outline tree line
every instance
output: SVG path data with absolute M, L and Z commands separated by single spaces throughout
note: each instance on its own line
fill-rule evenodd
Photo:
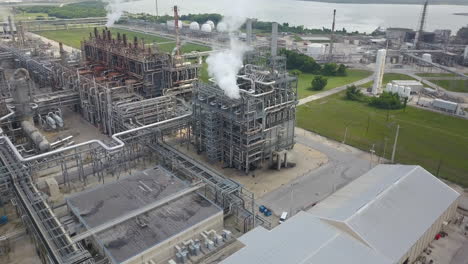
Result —
M 16 7 L 15 12 L 18 13 L 26 12 L 27 13 L 44 13 L 51 17 L 66 19 L 80 18 L 93 17 L 101 17 L 106 16 L 105 4 L 100 1 L 90 1 L 86 2 L 76 3 L 68 5 L 63 5 L 62 7 L 54 6 L 34 6 Z M 42 19 L 39 16 L 38 19 Z

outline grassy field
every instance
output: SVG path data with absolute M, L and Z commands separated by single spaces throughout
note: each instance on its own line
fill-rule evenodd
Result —
M 36 20 L 37 17 L 41 17 L 46 18 L 48 17 L 48 14 L 46 13 L 30 13 L 22 12 L 24 13 L 16 14 L 14 16 L 15 21 L 21 21 L 32 20 Z
M 328 90 L 348 84 L 352 83 L 359 80 L 363 79 L 371 75 L 372 73 L 368 71 L 363 70 L 351 69 L 347 69 L 348 75 L 344 77 L 328 77 L 328 83 L 324 90 Z M 298 76 L 298 90 L 299 98 L 303 98 L 320 92 L 322 91 L 315 91 L 311 89 L 311 83 L 313 79 L 316 75 L 304 73 Z
M 468 93 L 468 80 L 432 80 L 430 81 L 440 86 L 449 91 L 465 93 Z
M 297 118 L 298 126 L 338 141 L 343 141 L 346 127 L 348 127 L 346 143 L 366 151 L 372 149 L 373 144 L 377 155 L 390 159 L 397 125 L 401 126 L 395 158 L 396 162 L 404 164 L 419 164 L 434 174 L 446 179 L 464 186 L 468 188 L 468 164 L 466 160 L 468 149 L 468 120 L 461 119 L 408 106 L 406 110 L 393 110 L 389 111 L 372 108 L 365 104 L 344 99 L 344 93 L 340 93 L 310 103 L 298 108 Z
M 56 41 L 60 41 L 67 45 L 77 48 L 80 48 L 80 42 L 84 39 L 89 38 L 89 33 L 94 30 L 91 28 L 85 28 L 81 29 L 59 30 L 42 31 L 36 33 L 37 34 Z M 126 34 L 129 41 L 133 41 L 134 36 L 138 37 L 139 39 L 144 38 L 146 43 L 161 43 L 157 46 L 163 51 L 168 52 L 172 51 L 175 46 L 175 41 L 170 39 L 165 38 L 151 35 L 114 28 L 112 32 L 115 37 L 117 33 Z M 211 49 L 211 48 L 204 46 L 188 43 L 182 46 L 182 52 L 201 51 L 207 51 Z

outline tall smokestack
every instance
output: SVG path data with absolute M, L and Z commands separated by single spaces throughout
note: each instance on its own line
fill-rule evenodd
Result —
M 127 35 L 125 34 L 123 34 L 123 44 L 126 48 L 127 46 Z
M 138 39 L 135 35 L 134 37 L 134 48 L 137 49 L 138 49 Z
M 112 39 L 111 31 L 109 29 L 107 32 L 107 38 L 110 43 Z
M 331 33 L 330 39 L 329 54 L 329 61 L 331 61 L 333 57 L 333 53 L 334 39 L 335 30 L 336 14 L 336 9 L 334 9 L 333 16 L 332 28 Z
M 117 32 L 117 40 L 119 44 L 121 41 L 121 37 L 120 32 Z
M 104 28 L 102 31 L 102 38 L 105 42 L 106 38 L 106 31 Z
M 252 19 L 248 18 L 250 19 L 247 19 L 246 30 L 246 40 L 248 46 L 252 45 Z
M 274 22 L 272 24 L 272 28 L 271 45 L 271 56 L 273 57 L 277 56 L 278 37 L 278 23 Z
M 179 20 L 178 7 L 176 6 L 174 6 L 174 16 L 175 22 L 174 20 L 175 25 L 176 37 L 176 55 L 180 55 L 180 49 L 181 43 L 180 45 L 179 27 Z
M 94 31 L 94 36 L 97 40 L 98 36 L 98 30 L 95 26 Z

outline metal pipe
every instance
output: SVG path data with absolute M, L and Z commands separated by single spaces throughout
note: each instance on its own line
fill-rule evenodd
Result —
M 7 106 L 7 107 L 9 111 L 9 113 L 7 115 L 0 117 L 0 121 L 3 121 L 9 118 L 15 114 L 15 113 L 11 108 Z
M 119 137 L 131 133 L 154 127 L 165 124 L 185 118 L 190 117 L 192 113 L 166 120 L 154 123 L 140 127 L 117 133 L 112 135 L 112 139 L 118 143 L 117 145 L 113 146 L 109 146 L 104 143 L 100 140 L 92 140 L 74 145 L 68 147 L 62 148 L 26 158 L 25 158 L 19 153 L 17 149 L 11 141 L 7 136 L 0 136 L 0 140 L 4 140 L 11 148 L 16 157 L 22 162 L 28 162 L 43 158 L 77 148 L 94 144 L 97 144 L 106 150 L 106 151 L 111 152 L 118 150 L 124 147 L 125 143 L 117 137 Z

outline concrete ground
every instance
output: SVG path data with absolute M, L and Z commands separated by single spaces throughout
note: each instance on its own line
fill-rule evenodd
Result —
M 76 143 L 80 143 L 88 141 L 93 139 L 106 140 L 112 140 L 106 135 L 102 134 L 98 128 L 92 125 L 87 121 L 78 113 L 72 111 L 68 109 L 64 108 L 63 111 L 64 127 L 53 131 L 46 131 L 40 130 L 49 141 L 51 143 L 58 140 L 70 136 L 74 137 L 70 139 Z
M 296 133 L 296 138 L 297 142 L 322 153 L 328 156 L 328 162 L 317 169 L 312 169 L 308 171 L 301 176 L 262 197 L 256 202 L 263 204 L 272 209 L 275 214 L 280 214 L 284 211 L 294 214 L 300 210 L 304 210 L 311 207 L 331 194 L 368 171 L 373 166 L 377 165 L 377 159 L 374 155 L 372 164 L 370 154 L 364 152 L 355 148 L 333 141 L 327 139 L 310 132 L 297 128 Z
M 467 231 L 464 226 L 468 226 L 468 217 L 465 216 L 463 223 L 459 224 L 454 224 L 452 223 L 445 227 L 443 231 L 447 232 L 448 236 L 440 238 L 439 240 L 435 240 L 431 242 L 426 253 L 422 253 L 421 256 L 426 258 L 426 264 L 432 259 L 434 264 L 468 264 L 468 236 L 465 235 Z
M 221 163 L 212 164 L 203 153 L 200 155 L 196 153 L 193 146 L 190 146 L 189 150 L 187 150 L 186 146 L 177 148 L 181 151 L 207 166 L 217 171 L 227 177 L 237 181 L 243 185 L 248 190 L 254 193 L 257 199 L 287 184 L 293 180 L 309 172 L 322 166 L 328 162 L 327 156 L 320 152 L 301 143 L 295 145 L 293 150 L 288 153 L 288 162 L 296 163 L 295 167 L 278 170 L 269 168 L 268 164 L 265 164 L 264 167 L 251 172 L 247 176 L 244 172 L 231 168 L 224 168 Z

